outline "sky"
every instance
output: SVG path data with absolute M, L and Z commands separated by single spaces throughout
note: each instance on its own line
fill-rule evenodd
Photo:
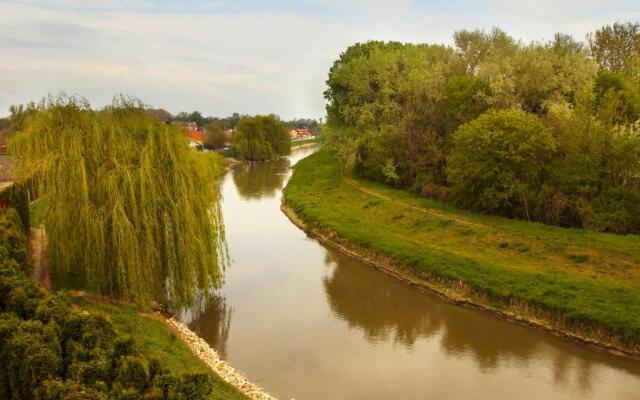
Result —
M 636 0 L 545 0 L 523 1 L 491 0 L 478 1 L 464 0 L 435 1 L 431 0 L 302 0 L 296 1 L 202 0 L 0 0 L 0 116 L 8 115 L 8 106 L 62 93 L 86 97 L 94 107 L 107 106 L 118 93 L 134 96 L 151 106 L 173 112 L 200 110 L 204 115 L 227 116 L 234 112 L 245 114 L 278 114 L 284 118 L 319 118 L 325 116 L 325 83 L 330 66 L 350 44 L 372 40 L 393 40 L 405 42 L 451 44 L 453 32 L 463 29 L 490 29 L 496 25 L 514 37 L 528 42 L 550 40 L 556 32 L 568 33 L 580 40 L 599 27 L 618 21 L 640 21 L 640 1 Z

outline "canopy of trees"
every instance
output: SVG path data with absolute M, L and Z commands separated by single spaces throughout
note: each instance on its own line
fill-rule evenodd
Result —
M 235 136 L 235 147 L 240 157 L 253 161 L 259 161 L 270 160 L 278 156 L 289 154 L 291 143 L 290 137 L 283 123 L 274 115 L 262 116 L 248 117 L 244 118 L 238 123 Z
M 190 151 L 180 131 L 149 116 L 142 107 L 124 98 L 101 111 L 95 111 L 83 100 L 63 99 L 43 101 L 10 143 L 11 151 L 16 158 L 21 177 L 32 180 L 37 192 L 45 201 L 44 222 L 49 240 L 53 282 L 59 287 L 85 289 L 147 306 L 151 300 L 172 306 L 193 305 L 201 296 L 207 296 L 220 282 L 226 255 L 219 189 L 214 183 L 222 168 L 217 156 Z
M 375 42 L 353 45 L 343 53 L 330 70 L 325 96 L 328 101 L 326 142 L 336 153 L 343 164 L 354 167 L 363 176 L 443 200 L 451 200 L 464 207 L 481 211 L 569 226 L 581 226 L 620 233 L 640 231 L 640 224 L 632 218 L 640 202 L 639 174 L 640 154 L 637 138 L 640 134 L 640 89 L 637 64 L 640 24 L 616 24 L 591 34 L 588 46 L 560 33 L 550 42 L 525 44 L 510 37 L 501 30 L 455 32 L 453 46 Z

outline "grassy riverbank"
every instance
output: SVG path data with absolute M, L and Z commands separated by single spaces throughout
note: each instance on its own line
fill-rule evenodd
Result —
M 137 311 L 134 307 L 123 304 L 114 304 L 96 301 L 81 297 L 71 297 L 72 302 L 77 306 L 86 311 L 107 315 L 119 333 L 133 338 L 142 353 L 149 357 L 157 357 L 164 367 L 175 373 L 204 373 L 210 376 L 213 390 L 209 400 L 237 400 L 249 399 L 208 368 L 202 360 L 195 356 L 186 344 L 163 322 L 151 315 Z M 38 226 L 41 222 L 44 201 L 42 199 L 30 204 L 30 215 L 33 226 Z
M 543 318 L 552 328 L 572 331 L 591 339 L 608 342 L 637 352 L 640 344 L 640 236 L 619 236 L 574 229 L 566 229 L 461 211 L 449 205 L 422 198 L 349 175 L 342 178 L 335 158 L 324 149 L 298 163 L 285 191 L 285 201 L 310 228 L 322 233 L 337 236 L 334 240 L 346 239 L 357 252 L 378 259 L 391 259 L 405 276 L 422 278 L 460 296 L 496 309 L 527 317 Z
M 158 357 L 165 367 L 172 371 L 182 373 L 205 373 L 209 375 L 213 384 L 213 393 L 208 397 L 212 400 L 232 400 L 249 399 L 229 384 L 224 381 L 207 367 L 204 362 L 194 355 L 191 351 L 164 323 L 150 315 L 138 313 L 133 307 L 125 305 L 106 304 L 92 301 L 82 298 L 74 297 L 73 302 L 84 310 L 106 314 L 114 324 L 119 333 L 133 337 L 140 348 L 141 352 L 150 357 Z

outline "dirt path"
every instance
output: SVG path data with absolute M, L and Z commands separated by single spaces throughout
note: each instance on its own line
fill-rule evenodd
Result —
M 32 278 L 40 282 L 47 291 L 51 292 L 52 288 L 49 267 L 49 259 L 47 249 L 47 239 L 45 230 L 43 224 L 35 228 L 32 228 L 29 240 L 29 252 L 33 263 Z
M 455 221 L 464 225 L 488 228 L 488 226 L 480 223 L 472 222 L 468 220 L 452 216 L 435 210 L 417 206 L 386 196 L 364 187 L 352 179 L 342 176 L 344 182 L 356 189 L 371 196 L 400 205 L 407 208 L 443 219 Z

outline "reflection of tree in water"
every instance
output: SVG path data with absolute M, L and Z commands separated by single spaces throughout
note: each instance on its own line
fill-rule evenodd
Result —
M 532 361 L 547 360 L 553 364 L 554 379 L 558 384 L 567 385 L 573 382 L 582 390 L 587 390 L 593 380 L 594 368 L 599 364 L 612 364 L 611 359 L 601 353 L 592 352 L 570 344 L 559 343 L 556 339 L 483 313 L 448 304 L 428 294 L 392 280 L 384 274 L 362 265 L 357 261 L 338 252 L 328 247 L 324 264 L 334 265 L 333 273 L 326 277 L 323 282 L 331 309 L 340 318 L 363 332 L 369 342 L 392 341 L 412 349 L 418 339 L 439 335 L 442 349 L 448 354 L 454 356 L 469 354 L 482 370 L 497 368 L 501 362 L 514 362 L 525 369 Z M 640 374 L 640 366 L 622 361 L 613 366 L 628 369 L 634 374 Z
M 244 198 L 251 199 L 249 198 L 274 197 L 277 191 L 283 187 L 286 174 L 290 166 L 290 161 L 286 158 L 280 158 L 272 161 L 259 163 L 246 163 L 238 164 L 233 170 L 233 179 L 239 193 Z
M 226 347 L 229 335 L 232 313 L 232 309 L 227 306 L 225 298 L 221 296 L 215 295 L 206 309 L 200 313 L 198 317 L 188 326 L 207 342 L 211 345 L 224 357 L 226 357 Z
M 364 333 L 368 341 L 374 342 L 392 340 L 396 343 L 412 346 L 418 337 L 428 337 L 437 333 L 440 329 L 439 322 L 431 318 L 431 313 L 426 309 L 421 310 L 412 306 L 417 294 L 424 295 L 414 290 L 408 290 L 400 285 L 386 284 L 389 279 L 381 273 L 363 268 L 357 268 L 354 261 L 332 249 L 328 249 L 325 260 L 326 264 L 338 264 L 332 275 L 324 278 L 324 285 L 331 308 L 336 315 L 348 322 L 350 327 L 360 328 Z

